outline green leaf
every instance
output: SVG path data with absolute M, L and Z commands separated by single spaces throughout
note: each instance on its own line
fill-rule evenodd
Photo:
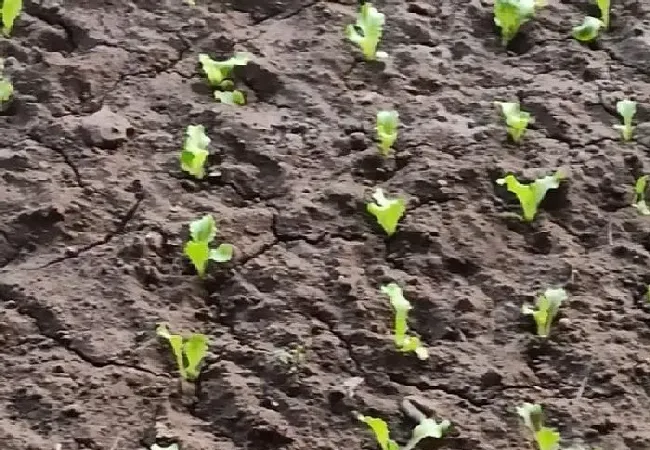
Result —
M 519 143 L 521 140 L 527 128 L 528 124 L 532 122 L 532 119 L 530 113 L 522 111 L 521 112 L 519 103 L 513 102 L 494 102 L 501 110 L 506 122 L 508 133 L 515 143 Z
M 8 102 L 12 97 L 14 92 L 13 85 L 8 79 L 4 78 L 0 78 L 0 108 L 2 104 Z
M 232 91 L 215 91 L 214 95 L 217 100 L 224 104 L 231 105 L 245 105 L 246 101 L 245 97 L 242 91 L 236 90 Z
M 185 358 L 187 362 L 186 371 L 186 379 L 191 381 L 197 379 L 200 371 L 200 364 L 207 352 L 208 348 L 208 340 L 207 336 L 200 334 L 193 334 L 184 341 L 183 348 Z
M 518 32 L 521 26 L 528 21 L 534 16 L 537 4 L 535 0 L 495 0 L 493 12 L 494 12 L 494 22 L 501 30 L 502 44 L 507 45 L 515 36 Z
M 186 137 L 183 149 L 180 156 L 181 168 L 196 178 L 201 179 L 205 177 L 205 163 L 209 154 L 207 148 L 211 140 L 205 133 L 205 128 L 201 125 L 189 125 L 186 130 Z
M 650 209 L 647 204 L 645 200 L 645 193 L 648 179 L 649 175 L 643 175 L 636 180 L 635 187 L 635 195 L 633 205 L 641 215 L 650 215 Z
M 522 306 L 522 313 L 533 316 L 537 326 L 537 334 L 541 337 L 548 337 L 550 333 L 552 323 L 558 312 L 561 305 L 568 297 L 566 291 L 562 288 L 553 289 L 549 288 L 538 298 L 534 309 L 526 305 Z
M 433 438 L 438 439 L 442 438 L 451 425 L 451 424 L 448 420 L 444 420 L 439 423 L 435 420 L 431 418 L 426 418 L 419 423 L 413 430 L 411 439 L 408 442 L 401 450 L 412 450 L 422 440 L 426 438 Z
M 543 425 L 543 418 L 542 407 L 538 404 L 525 403 L 521 406 L 516 408 L 517 413 L 522 419 L 527 428 L 533 433 L 535 433 L 541 429 Z
M 600 29 L 606 25 L 599 18 L 588 16 L 584 18 L 583 24 L 573 27 L 572 32 L 572 36 L 577 40 L 584 42 L 588 42 L 592 41 L 597 38 L 600 30 Z
M 227 262 L 231 260 L 234 252 L 234 247 L 230 244 L 224 244 L 219 245 L 216 249 L 211 249 L 209 255 L 209 259 L 219 263 L 223 263 Z
M 383 32 L 383 27 L 385 23 L 385 16 L 381 13 L 370 3 L 366 2 L 360 8 L 355 25 L 349 25 L 346 27 L 345 34 L 348 39 L 359 46 L 366 60 L 373 60 L 388 56 L 383 52 L 377 52 L 377 48 Z M 357 32 L 357 28 L 361 30 L 361 33 Z
M 508 191 L 516 195 L 522 208 L 523 213 L 522 218 L 526 221 L 532 221 L 536 215 L 538 206 L 545 197 L 548 190 L 558 188 L 563 175 L 560 171 L 553 175 L 541 178 L 536 180 L 532 183 L 525 185 L 519 182 L 514 175 L 507 175 L 506 177 L 496 180 L 497 184 L 502 185 L 506 185 Z
M 397 112 L 392 110 L 390 111 L 378 111 L 376 119 L 376 126 L 377 136 L 380 142 L 379 147 L 383 156 L 387 156 L 391 148 L 395 142 L 398 136 L 399 116 Z
M 177 366 L 180 373 L 183 378 L 186 378 L 186 374 L 184 366 L 183 351 L 183 338 L 179 335 L 171 334 L 166 325 L 160 324 L 156 330 L 157 335 L 167 340 L 169 343 L 173 353 L 176 360 Z
M 199 54 L 199 61 L 205 74 L 210 84 L 215 87 L 219 87 L 224 80 L 230 77 L 235 66 L 242 66 L 247 64 L 251 60 L 251 56 L 247 53 L 239 52 L 229 59 L 222 61 L 218 61 L 214 60 L 204 53 Z
M 194 221 L 190 223 L 190 234 L 193 241 L 209 243 L 213 241 L 216 236 L 217 230 L 216 223 L 214 219 L 211 215 L 206 215 L 199 219 Z
M 415 352 L 419 359 L 425 360 L 429 356 L 428 351 L 421 343 L 420 339 L 414 336 L 409 336 L 407 323 L 408 313 L 412 308 L 410 302 L 404 297 L 402 289 L 395 283 L 389 283 L 388 285 L 384 285 L 380 287 L 381 292 L 389 297 L 390 304 L 393 309 L 395 314 L 394 321 L 394 340 L 396 348 L 402 352 L 406 353 Z
M 368 212 L 376 217 L 378 224 L 383 228 L 387 235 L 392 236 L 395 232 L 398 223 L 406 211 L 406 205 L 404 199 L 389 199 L 385 197 L 382 189 L 378 187 L 373 195 L 375 202 L 371 202 L 366 205 Z
M 357 418 L 371 428 L 374 434 L 376 440 L 382 450 L 399 450 L 398 444 L 394 441 L 390 439 L 390 435 L 387 423 L 381 419 L 362 415 L 358 415 Z
M 553 429 L 545 427 L 540 428 L 535 434 L 535 439 L 537 443 L 539 450 L 559 450 L 560 446 L 560 433 Z
M 633 129 L 632 122 L 637 110 L 636 102 L 628 100 L 623 100 L 618 102 L 617 103 L 616 107 L 618 114 L 623 118 L 623 125 L 614 125 L 614 128 L 620 131 L 624 141 L 628 141 L 632 139 Z
M 195 268 L 198 275 L 202 278 L 205 274 L 207 268 L 207 264 L 210 257 L 210 249 L 207 241 L 188 241 L 184 247 L 184 254 L 188 257 Z
M 22 0 L 2 0 L 2 6 L 1 15 L 3 27 L 2 29 L 3 33 L 7 36 L 11 33 L 16 19 L 19 16 L 22 9 Z
M 596 0 L 596 3 L 601 13 L 601 19 L 603 23 L 605 28 L 608 29 L 610 24 L 610 0 Z

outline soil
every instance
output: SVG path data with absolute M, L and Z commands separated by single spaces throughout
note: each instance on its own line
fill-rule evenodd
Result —
M 650 5 L 647 1 L 614 1 L 612 28 L 590 47 L 570 39 L 570 28 L 595 10 L 588 0 L 551 1 L 505 51 L 492 24 L 491 5 L 474 0 L 381 1 L 377 5 L 388 17 L 382 48 L 391 56 L 385 63 L 365 63 L 341 31 L 354 20 L 356 5 L 353 1 L 283 0 L 199 1 L 194 9 L 177 0 L 28 1 L 11 37 L 0 39 L 0 49 L 17 96 L 0 118 L 0 438 L 6 450 L 142 449 L 177 442 L 183 450 L 376 449 L 372 434 L 354 418 L 357 412 L 386 419 L 397 442 L 405 443 L 414 424 L 400 409 L 409 398 L 429 414 L 452 421 L 453 429 L 442 441 L 422 443 L 420 449 L 530 449 L 532 444 L 514 409 L 526 400 L 544 405 L 548 425 L 559 428 L 565 445 L 580 443 L 609 450 L 650 448 L 650 309 L 643 297 L 650 278 L 650 223 L 631 206 L 634 179 L 648 170 L 650 142 Z M 200 280 L 181 254 L 189 222 L 209 212 L 216 217 L 221 241 L 235 245 L 235 259 Z M 196 64 L 199 52 L 226 59 L 235 51 L 251 51 L 255 60 L 235 73 L 249 100 L 245 107 L 216 104 Z M 534 224 L 524 225 L 508 214 L 519 210 L 515 199 L 494 182 L 509 171 L 530 180 L 562 167 L 570 173 L 560 190 L 550 192 Z M 175 332 L 209 334 L 211 348 L 198 382 L 180 384 L 169 348 L 155 336 L 155 325 L 163 320 Z M 409 324 L 431 351 L 427 362 L 396 352 L 391 337 L 392 311 L 379 286 L 398 281 L 413 305 Z M 551 286 L 565 286 L 570 296 L 548 341 L 536 337 L 530 320 L 520 315 L 520 306 Z M 199 182 L 182 175 L 177 160 L 186 125 L 203 123 L 211 140 L 210 178 Z M 408 211 L 396 234 L 388 240 L 363 208 L 376 186 L 408 199 Z M 521 145 L 509 144 L 493 101 L 519 101 L 536 119 Z M 403 121 L 394 155 L 384 161 L 373 142 L 376 110 L 395 107 Z M 611 125 L 619 123 L 614 103 L 627 96 L 639 101 L 637 140 L 623 144 Z

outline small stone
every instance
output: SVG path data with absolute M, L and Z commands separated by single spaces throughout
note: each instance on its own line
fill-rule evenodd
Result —
M 99 147 L 105 149 L 115 149 L 125 142 L 134 131 L 127 119 L 122 116 L 112 112 L 105 107 L 91 115 L 83 118 L 80 123 L 80 129 L 82 137 L 87 144 Z

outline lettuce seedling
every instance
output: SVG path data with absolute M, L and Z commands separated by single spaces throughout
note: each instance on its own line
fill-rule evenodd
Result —
M 521 310 L 523 314 L 532 315 L 537 327 L 537 335 L 541 337 L 548 337 L 550 333 L 552 323 L 558 312 L 561 305 L 568 297 L 566 291 L 562 288 L 553 289 L 549 287 L 537 300 L 534 308 L 528 305 L 523 305 Z
M 207 352 L 208 348 L 208 337 L 202 334 L 193 334 L 187 337 L 175 334 L 171 334 L 166 325 L 160 324 L 156 330 L 157 335 L 168 340 L 175 357 L 179 371 L 182 377 L 188 381 L 192 381 L 199 377 L 200 370 L 200 364 Z
M 205 174 L 205 164 L 209 153 L 207 148 L 211 141 L 209 137 L 205 134 L 205 129 L 203 125 L 189 125 L 186 130 L 186 138 L 180 156 L 181 169 L 198 179 L 204 178 Z
M 543 417 L 542 408 L 539 404 L 524 403 L 521 407 L 517 407 L 517 413 L 523 420 L 525 425 L 533 434 L 539 450 L 560 450 L 560 434 L 554 429 L 543 426 Z
M 589 42 L 595 40 L 598 36 L 600 29 L 604 26 L 604 22 L 597 18 L 589 16 L 584 18 L 583 24 L 573 27 L 572 32 L 572 36 L 577 40 L 583 42 Z
M 2 110 L 3 104 L 9 102 L 13 96 L 14 90 L 13 85 L 8 77 L 4 76 L 4 60 L 0 58 L 0 110 Z
M 433 438 L 438 439 L 442 438 L 447 431 L 451 427 L 451 422 L 447 420 L 443 420 L 439 422 L 432 418 L 425 418 L 413 429 L 412 436 L 402 450 L 413 450 L 420 441 L 426 438 Z
M 361 5 L 355 25 L 350 24 L 346 27 L 345 34 L 347 39 L 359 46 L 366 60 L 370 61 L 387 57 L 386 53 L 381 51 L 377 51 L 377 47 L 381 38 L 385 21 L 385 15 L 381 13 L 370 3 L 366 2 Z
M 0 11 L 0 17 L 1 17 L 3 26 L 2 31 L 5 36 L 9 36 L 13 28 L 16 19 L 20 14 L 23 4 L 23 0 L 2 0 L 2 8 Z
M 635 101 L 625 100 L 617 102 L 616 107 L 618 114 L 622 117 L 623 121 L 623 125 L 614 125 L 613 127 L 621 132 L 622 137 L 624 141 L 628 141 L 632 139 L 634 129 L 632 122 L 637 110 L 637 105 Z
M 557 171 L 554 175 L 540 178 L 531 183 L 526 185 L 519 182 L 514 175 L 507 175 L 506 177 L 495 180 L 498 185 L 506 185 L 508 191 L 516 195 L 522 208 L 522 219 L 529 222 L 533 220 L 537 212 L 537 208 L 544 198 L 548 190 L 558 188 L 564 175 L 561 171 Z
M 204 53 L 199 54 L 199 61 L 202 67 L 202 69 L 206 75 L 210 84 L 214 87 L 222 89 L 232 85 L 228 80 L 231 76 L 235 66 L 244 66 L 252 59 L 248 53 L 238 52 L 232 57 L 223 61 L 218 61 L 214 60 Z
M 215 91 L 214 95 L 217 100 L 224 104 L 231 105 L 246 105 L 246 100 L 244 94 L 238 90 L 234 90 L 230 91 Z
M 378 111 L 376 119 L 376 128 L 380 151 L 383 156 L 388 156 L 389 153 L 398 136 L 399 116 L 396 111 Z
M 390 237 L 395 233 L 398 222 L 406 212 L 406 202 L 402 199 L 389 199 L 384 196 L 384 192 L 381 188 L 377 188 L 373 195 L 374 202 L 367 203 L 367 211 L 376 217 L 378 223 Z
M 216 238 L 217 228 L 214 218 L 210 215 L 206 215 L 200 219 L 190 223 L 190 234 L 191 240 L 186 243 L 184 247 L 184 253 L 191 261 L 200 277 L 204 277 L 207 267 L 208 261 L 210 260 L 221 263 L 227 262 L 231 260 L 233 253 L 233 245 L 223 243 L 214 249 L 209 248 L 209 244 Z
M 404 297 L 402 289 L 396 283 L 392 283 L 380 287 L 381 291 L 389 297 L 390 303 L 394 311 L 394 341 L 397 349 L 404 353 L 415 352 L 419 359 L 424 360 L 428 358 L 428 350 L 422 344 L 418 337 L 408 335 L 408 328 L 407 321 L 408 313 L 412 308 L 410 302 Z
M 601 19 L 604 25 L 604 29 L 609 29 L 610 23 L 610 0 L 596 0 L 596 3 L 601 13 Z
M 515 36 L 522 25 L 534 17 L 535 12 L 535 8 L 539 4 L 534 0 L 495 0 L 494 7 L 494 22 L 501 30 L 502 43 L 505 47 Z
M 519 103 L 515 102 L 495 102 L 496 106 L 500 107 L 502 113 L 505 119 L 507 127 L 507 131 L 513 142 L 518 143 L 520 142 L 526 130 L 529 123 L 532 123 L 533 120 L 528 112 L 521 111 Z
M 356 417 L 370 427 L 374 434 L 376 440 L 380 446 L 381 450 L 399 450 L 399 445 L 394 440 L 390 439 L 390 434 L 388 426 L 384 420 L 377 418 L 361 415 Z
M 636 180 L 635 187 L 635 194 L 634 198 L 633 205 L 641 215 L 650 215 L 650 209 L 647 204 L 645 198 L 645 193 L 649 176 L 647 175 L 643 175 Z

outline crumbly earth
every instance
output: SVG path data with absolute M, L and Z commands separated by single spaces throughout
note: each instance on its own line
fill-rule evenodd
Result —
M 198 0 L 194 9 L 177 0 L 51 1 L 29 0 L 12 36 L 0 39 L 0 51 L 16 89 L 16 100 L 0 117 L 0 441 L 4 450 L 142 449 L 177 442 L 186 450 L 320 450 L 377 448 L 370 432 L 354 418 L 357 412 L 386 419 L 397 442 L 405 443 L 414 424 L 400 409 L 407 398 L 431 415 L 453 421 L 453 429 L 443 441 L 423 443 L 422 448 L 482 450 L 529 449 L 532 443 L 514 411 L 523 401 L 543 404 L 549 425 L 560 429 L 565 445 L 580 443 L 608 450 L 650 448 L 650 309 L 643 297 L 650 278 L 650 222 L 631 207 L 633 181 L 649 169 L 650 111 L 650 2 L 631 0 L 614 1 L 613 26 L 595 45 L 585 46 L 570 38 L 570 28 L 595 10 L 588 0 L 553 0 L 505 51 L 493 26 L 490 3 L 477 0 L 380 1 L 377 6 L 388 16 L 382 48 L 391 55 L 387 63 L 365 63 L 341 32 L 355 18 L 355 3 L 312 0 Z M 200 281 L 181 254 L 189 222 L 209 212 L 220 224 L 220 240 L 235 244 L 236 258 Z M 517 201 L 494 182 L 509 171 L 529 180 L 562 167 L 570 174 L 562 189 L 549 194 L 535 223 L 525 226 L 509 214 L 518 211 Z M 235 75 L 250 104 L 234 108 L 216 103 L 196 65 L 199 52 L 226 59 L 235 51 L 250 51 L 256 59 Z M 169 349 L 154 335 L 157 322 L 167 322 L 173 331 L 207 333 L 212 346 L 197 384 L 180 383 Z M 401 284 L 413 305 L 409 324 L 431 350 L 428 362 L 396 352 L 391 339 L 392 310 L 378 287 L 392 280 Z M 564 286 L 571 295 L 549 341 L 540 340 L 519 308 L 549 286 Z M 188 179 L 179 170 L 178 155 L 186 125 L 203 124 L 211 138 L 210 177 L 202 183 Z M 408 210 L 396 236 L 387 240 L 363 208 L 376 186 L 408 199 Z M 519 101 L 536 119 L 521 146 L 509 144 L 493 101 Z M 394 155 L 383 161 L 373 142 L 375 112 L 381 108 L 397 108 L 403 124 Z M 619 123 L 614 104 L 627 96 L 639 101 L 637 141 L 623 144 L 611 125 Z

